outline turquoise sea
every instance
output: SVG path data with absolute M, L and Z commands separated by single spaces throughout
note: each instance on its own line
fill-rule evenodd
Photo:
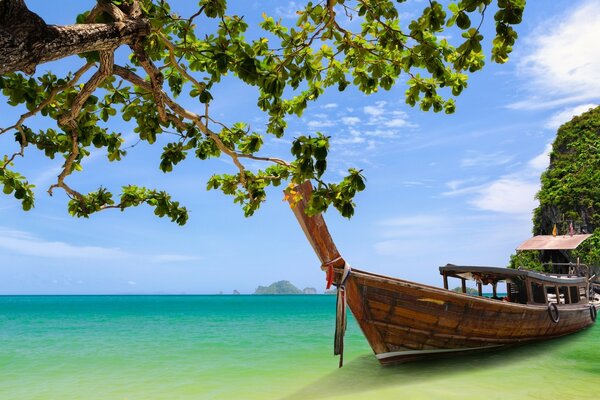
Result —
M 600 395 L 600 325 L 561 339 L 487 354 L 381 368 L 354 321 L 350 319 L 346 340 L 345 366 L 340 370 L 332 353 L 335 296 L 316 295 L 296 296 L 0 296 L 0 399 L 334 399 L 562 399 L 598 399 Z

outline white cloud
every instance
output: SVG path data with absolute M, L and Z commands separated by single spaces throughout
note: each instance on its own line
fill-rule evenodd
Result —
M 554 99 L 548 96 L 543 96 L 533 95 L 525 99 L 508 104 L 506 107 L 510 109 L 523 110 L 545 110 L 580 102 L 590 100 L 588 94 L 581 94 L 583 95 L 565 96 Z
M 327 133 L 332 133 L 331 144 L 341 147 L 334 152 L 343 156 L 357 155 L 375 151 L 381 144 L 390 142 L 406 136 L 404 133 L 407 128 L 414 128 L 418 125 L 409 122 L 409 114 L 399 109 L 395 110 L 385 101 L 378 101 L 362 108 L 365 116 L 347 107 L 339 112 L 333 117 L 323 114 L 314 114 L 306 124 L 310 129 L 327 128 Z M 354 151 L 360 146 L 360 152 Z M 337 105 L 327 108 L 337 108 Z
M 535 195 L 540 188 L 539 175 L 547 166 L 549 162 L 548 156 L 551 150 L 551 144 L 547 144 L 542 153 L 529 160 L 520 171 L 502 176 L 490 182 L 468 186 L 467 183 L 476 182 L 481 179 L 455 180 L 445 183 L 451 191 L 444 192 L 441 196 L 450 196 L 469 195 L 468 203 L 481 210 L 524 216 L 529 216 L 534 208 L 538 205 Z
M 403 181 L 399 182 L 401 185 L 407 187 L 411 187 L 428 186 L 428 183 L 420 181 Z
M 4 228 L 0 228 L 0 247 L 8 251 L 27 256 L 48 258 L 71 259 L 106 260 L 120 260 L 133 258 L 137 260 L 144 260 L 156 263 L 168 263 L 194 261 L 202 259 L 199 257 L 190 255 L 174 254 L 157 254 L 159 255 L 145 254 L 142 255 L 124 251 L 116 247 L 104 247 L 98 246 L 76 245 L 61 241 L 54 241 L 45 239 L 24 231 L 13 230 Z
M 410 125 L 407 121 L 401 118 L 394 118 L 387 121 L 384 121 L 383 124 L 386 127 L 391 128 L 395 128 L 404 127 Z
M 502 165 L 509 163 L 513 158 L 512 156 L 506 155 L 501 152 L 490 153 L 492 154 L 475 153 L 471 153 L 470 156 L 463 158 L 460 163 L 461 167 L 467 168 L 472 167 L 486 167 Z
M 307 123 L 309 128 L 314 128 L 312 129 L 331 127 L 335 126 L 335 122 L 328 120 L 312 120 Z
M 79 246 L 60 241 L 51 241 L 40 238 L 26 232 L 10 230 L 0 230 L 0 247 L 24 255 L 49 258 L 76 258 L 99 259 L 109 259 L 122 258 L 128 254 L 117 248 L 109 248 L 97 246 Z
M 339 145 L 344 145 L 359 144 L 363 143 L 367 140 L 366 139 L 360 136 L 347 136 L 349 137 L 336 138 L 332 139 L 332 143 Z
M 475 193 L 486 186 L 480 183 L 486 179 L 484 178 L 472 178 L 468 179 L 462 179 L 452 180 L 444 184 L 451 190 L 442 193 L 441 196 L 457 196 L 471 193 Z
M 275 12 L 277 16 L 286 19 L 293 19 L 298 18 L 298 16 L 297 11 L 302 9 L 304 7 L 302 7 L 297 3 L 294 1 L 290 1 L 286 6 L 282 6 L 276 7 Z
M 376 129 L 374 130 L 370 130 L 364 131 L 364 134 L 368 136 L 373 137 L 387 139 L 391 139 L 399 136 L 399 132 L 391 129 L 390 130 Z
M 534 93 L 544 93 L 544 98 L 533 98 L 515 103 L 509 106 L 515 108 L 543 108 L 546 102 L 554 106 L 587 99 L 594 99 L 599 97 L 600 89 L 600 41 L 597 36 L 600 31 L 600 2 L 589 0 L 568 14 L 559 16 L 553 20 L 549 21 L 531 34 L 530 38 L 524 40 L 526 45 L 522 53 L 526 54 L 519 64 L 519 71 L 527 81 L 527 87 Z
M 497 180 L 479 190 L 477 196 L 468 202 L 479 209 L 503 213 L 516 214 L 530 214 L 537 205 L 537 202 L 534 197 L 539 188 L 539 184 L 515 178 L 506 177 Z
M 363 112 L 368 115 L 372 117 L 379 117 L 383 115 L 385 111 L 384 109 L 387 102 L 385 101 L 378 101 L 374 104 L 376 105 L 371 105 L 363 107 Z
M 330 109 L 337 108 L 338 106 L 338 104 L 334 103 L 327 103 L 329 104 L 325 104 L 322 108 L 326 109 Z
M 351 126 L 359 124 L 361 121 L 361 119 L 357 117 L 342 117 L 342 121 L 345 125 L 349 125 Z
M 578 116 L 587 111 L 598 106 L 597 104 L 587 103 L 589 104 L 583 104 L 575 107 L 569 108 L 564 109 L 556 113 L 546 122 L 545 127 L 549 129 L 556 130 L 563 124 L 571 120 L 573 117 Z
M 536 172 L 540 173 L 548 167 L 549 163 L 549 155 L 552 150 L 552 144 L 550 143 L 546 145 L 546 146 L 543 152 L 529 161 L 528 165 Z

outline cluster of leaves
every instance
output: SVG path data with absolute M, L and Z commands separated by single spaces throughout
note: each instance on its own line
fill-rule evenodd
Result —
M 539 271 L 544 272 L 544 268 L 541 259 L 541 252 L 537 251 L 523 251 L 510 255 L 509 268 L 517 269 L 522 267 L 529 270 Z
M 287 26 L 264 13 L 262 23 L 251 32 L 244 16 L 229 15 L 226 0 L 199 0 L 197 12 L 188 18 L 178 15 L 167 1 L 138 0 L 143 14 L 150 24 L 150 32 L 140 41 L 144 55 L 132 47 L 129 63 L 104 80 L 93 94 L 87 98 L 75 122 L 77 135 L 59 123 L 85 88 L 70 75 L 62 79 L 49 72 L 32 79 L 15 72 L 0 77 L 0 88 L 11 106 L 23 105 L 30 113 L 57 121 L 56 125 L 35 133 L 22 123 L 13 129 L 19 146 L 34 145 L 48 157 L 64 156 L 66 176 L 82 169 L 82 160 L 89 155 L 91 146 L 106 149 L 108 161 L 120 161 L 126 154 L 120 133 L 109 130 L 115 118 L 135 122 L 135 132 L 141 141 L 165 143 L 158 168 L 166 173 L 191 156 L 203 160 L 224 155 L 231 157 L 239 171 L 234 174 L 214 175 L 207 184 L 208 189 L 219 189 L 242 205 L 245 215 L 252 215 L 266 198 L 267 188 L 287 181 L 294 185 L 311 179 L 316 185 L 309 213 L 323 212 L 331 205 L 347 218 L 354 214 L 354 196 L 366 186 L 361 171 L 352 168 L 339 183 L 325 182 L 330 141 L 323 135 L 297 137 L 291 146 L 292 161 L 288 163 L 258 155 L 264 142 L 264 137 L 242 123 L 224 126 L 216 133 L 207 127 L 216 125 L 209 113 L 215 87 L 228 73 L 258 90 L 257 107 L 268 115 L 266 134 L 283 137 L 290 115 L 299 115 L 329 87 L 342 91 L 351 84 L 366 94 L 393 87 L 402 75 L 407 75 L 406 103 L 426 110 L 454 112 L 454 96 L 458 96 L 467 85 L 467 73 L 480 70 L 484 64 L 482 24 L 487 9 L 494 8 L 495 35 L 492 42 L 492 62 L 505 63 L 517 35 L 512 27 L 521 22 L 525 0 L 467 0 L 459 0 L 446 8 L 436 1 L 430 1 L 415 19 L 403 25 L 400 1 L 333 0 L 307 3 L 300 9 L 295 26 Z M 69 211 L 74 215 L 86 217 L 91 213 L 107 208 L 123 208 L 145 204 L 154 206 L 156 214 L 183 224 L 187 218 L 185 209 L 163 192 L 127 185 L 116 203 L 113 194 L 105 188 L 83 195 L 67 190 L 70 196 Z M 0 169 L 6 193 L 13 193 L 28 210 L 33 204 L 32 188 L 20 174 L 8 170 L 8 161 Z M 248 158 L 272 161 L 273 165 L 255 172 L 245 169 L 240 161 Z M 77 23 L 104 23 L 113 21 L 106 12 L 97 13 L 94 21 L 90 21 L 90 11 L 77 16 Z M 196 107 L 186 110 L 175 100 L 183 94 L 198 100 Z M 87 52 L 80 55 L 85 62 L 97 65 L 100 59 L 98 52 Z M 452 44 L 444 37 L 447 29 L 460 32 L 459 43 Z M 360 28 L 355 31 L 343 26 L 347 18 L 361 20 Z M 111 0 L 112 4 L 125 10 L 136 0 Z M 149 62 L 161 75 L 158 81 L 147 71 Z M 163 103 L 156 95 L 156 81 L 168 101 Z M 158 137 L 165 132 L 175 134 L 175 140 Z
M 593 235 L 580 245 L 577 249 L 573 251 L 573 257 L 579 257 L 580 261 L 581 262 L 589 266 L 595 266 L 596 268 L 600 267 L 600 230 L 596 229 L 593 234 Z
M 21 201 L 22 208 L 26 211 L 30 210 L 33 206 L 33 200 L 34 198 L 33 189 L 35 185 L 29 183 L 25 178 L 25 177 L 18 173 L 5 168 L 1 168 L 0 171 L 0 182 L 3 186 L 3 193 L 7 195 L 13 194 L 16 199 Z M 6 158 L 4 162 L 7 162 Z
M 550 164 L 547 170 L 542 174 L 542 186 L 537 196 L 541 204 L 535 213 L 534 232 L 540 234 L 550 234 L 554 224 L 558 222 L 560 231 L 565 232 L 570 221 L 591 233 L 600 225 L 600 106 L 574 118 L 559 128 L 550 156 Z
M 68 207 L 69 213 L 74 216 L 81 217 L 89 217 L 90 214 L 106 208 L 119 208 L 122 212 L 126 207 L 138 206 L 141 204 L 146 204 L 154 208 L 154 214 L 159 217 L 168 217 L 174 222 L 183 225 L 187 222 L 188 217 L 187 208 L 180 206 L 179 202 L 172 200 L 170 195 L 163 191 L 150 190 L 144 187 L 139 187 L 130 185 L 122 188 L 122 192 L 119 203 L 115 204 L 112 193 L 103 188 L 80 197 L 76 197 L 70 200 Z
M 551 235 L 555 225 L 559 234 L 568 234 L 571 223 L 576 232 L 586 232 L 594 234 L 571 253 L 574 258 L 579 257 L 581 262 L 590 265 L 600 265 L 600 203 L 600 107 L 596 107 L 574 118 L 560 127 L 553 145 L 548 169 L 541 175 L 542 187 L 537 194 L 540 204 L 534 211 L 533 222 L 533 231 L 535 235 Z M 532 269 L 541 270 L 541 253 L 530 251 L 511 256 L 510 267 L 524 266 Z

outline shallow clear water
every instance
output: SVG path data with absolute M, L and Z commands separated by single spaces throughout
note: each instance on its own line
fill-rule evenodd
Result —
M 600 397 L 600 325 L 561 339 L 488 354 L 408 364 L 395 367 L 380 367 L 354 321 L 350 320 L 346 340 L 345 367 L 339 370 L 332 354 L 335 296 L 0 296 L 0 399 L 315 399 L 319 398 L 438 399 L 549 399 L 595 399 Z

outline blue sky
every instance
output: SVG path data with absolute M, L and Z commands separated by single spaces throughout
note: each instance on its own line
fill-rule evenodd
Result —
M 470 77 L 468 89 L 458 98 L 455 115 L 425 113 L 404 104 L 404 85 L 368 97 L 355 90 L 327 93 L 300 118 L 290 118 L 287 140 L 268 139 L 265 152 L 286 157 L 291 136 L 320 131 L 332 137 L 329 172 L 335 180 L 350 166 L 364 169 L 368 189 L 357 197 L 356 216 L 347 221 L 332 211 L 326 215 L 333 237 L 344 256 L 354 267 L 440 286 L 439 266 L 448 263 L 505 266 L 515 247 L 530 235 L 534 196 L 539 187 L 539 175 L 547 167 L 549 147 L 560 124 L 600 103 L 600 3 L 596 1 L 529 2 L 522 25 L 518 27 L 520 38 L 508 65 L 487 65 L 482 72 Z M 217 192 L 205 192 L 206 181 L 214 172 L 233 172 L 232 164 L 226 160 L 200 161 L 189 159 L 167 176 L 158 170 L 160 148 L 139 144 L 122 163 L 108 163 L 102 153 L 94 153 L 84 165 L 84 171 L 69 179 L 81 191 L 95 190 L 100 184 L 116 190 L 129 182 L 168 190 L 191 210 L 189 222 L 184 228 L 154 216 L 149 208 L 103 212 L 88 219 L 73 219 L 66 211 L 66 196 L 59 191 L 51 198 L 45 192 L 59 172 L 60 160 L 46 160 L 31 148 L 15 167 L 37 185 L 37 202 L 34 210 L 24 213 L 13 198 L 0 196 L 0 294 L 183 293 L 253 292 L 256 287 L 286 278 L 299 287 L 324 288 L 324 279 L 317 260 L 278 190 L 272 191 L 268 201 L 254 217 L 246 219 L 231 199 Z M 224 121 L 248 120 L 256 130 L 264 130 L 265 117 L 255 109 L 256 91 L 227 78 L 214 92 L 213 114 Z M 264 10 L 291 25 L 294 8 L 302 2 L 236 2 L 233 6 L 253 24 Z M 70 23 L 86 3 L 71 2 L 31 4 L 50 23 Z M 12 124 L 23 111 L 0 104 L 0 127 Z M 41 66 L 38 70 L 78 68 L 79 58 Z M 120 126 L 129 144 L 135 143 L 131 125 Z M 12 151 L 12 138 L 0 138 L 3 153 Z M 42 127 L 48 121 L 36 120 L 32 125 Z

